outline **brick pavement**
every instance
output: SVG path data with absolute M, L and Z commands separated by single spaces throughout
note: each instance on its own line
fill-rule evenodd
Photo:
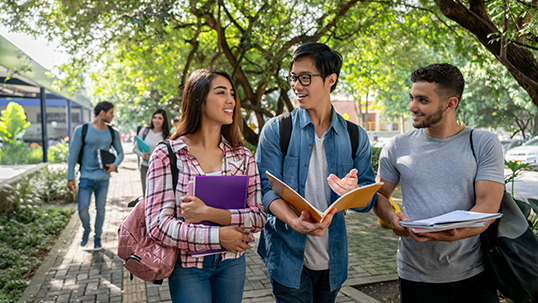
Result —
M 141 194 L 140 179 L 135 156 L 132 152 L 132 144 L 124 144 L 125 160 L 120 166 L 120 173 L 112 175 L 108 195 L 105 220 L 102 239 L 104 250 L 96 253 L 88 249 L 93 247 L 93 233 L 86 248 L 79 247 L 79 242 L 83 229 L 76 214 L 35 276 L 19 302 L 59 303 L 72 302 L 171 302 L 166 279 L 162 286 L 144 282 L 137 278 L 130 280 L 128 271 L 123 269 L 122 260 L 116 255 L 117 245 L 117 228 L 130 209 L 126 208 L 126 203 Z M 355 302 L 372 303 L 379 302 L 350 286 L 361 285 L 397 279 L 396 260 L 397 238 L 390 230 L 382 229 L 377 222 L 377 217 L 371 212 L 364 215 L 349 211 L 345 217 L 348 225 L 349 269 L 348 279 L 337 296 L 337 303 Z M 246 253 L 247 271 L 243 300 L 244 303 L 253 303 L 276 302 L 271 294 L 271 289 L 266 269 L 262 261 L 253 249 Z M 91 219 L 95 219 L 95 209 L 90 209 Z

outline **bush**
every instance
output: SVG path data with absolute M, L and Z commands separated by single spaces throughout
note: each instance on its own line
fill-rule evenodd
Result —
M 18 210 L 34 209 L 44 203 L 68 203 L 76 201 L 76 194 L 68 190 L 67 185 L 67 168 L 54 168 L 47 166 L 42 169 L 38 172 L 30 176 L 24 176 L 14 184 L 4 186 L 0 191 L 0 213 L 6 214 Z
M 64 209 L 50 209 L 39 211 L 32 209 L 16 210 L 8 215 L 0 215 L 0 302 L 16 302 L 27 286 L 27 279 L 31 278 L 42 262 L 45 255 L 49 252 L 61 230 L 66 226 L 73 211 Z
M 17 142 L 15 143 L 10 143 L 0 147 L 0 165 L 11 165 L 34 164 L 41 163 L 43 160 L 43 151 L 40 145 L 31 149 L 30 144 L 23 142 Z M 67 141 L 63 140 L 55 146 L 48 147 L 47 154 L 48 162 L 53 163 L 67 163 L 69 148 Z
M 381 147 L 372 147 L 372 164 L 374 171 L 375 174 L 377 174 L 379 165 L 379 159 L 380 153 L 382 149 Z
M 43 156 L 42 151 L 40 147 L 36 148 L 30 148 L 28 143 L 22 142 L 16 142 L 12 143 L 8 143 L 1 147 L 0 148 L 0 165 L 11 165 L 32 164 L 36 164 L 42 162 Z
M 67 143 L 67 141 L 63 139 L 57 145 L 49 147 L 47 152 L 48 162 L 53 163 L 67 163 L 68 158 L 69 146 Z

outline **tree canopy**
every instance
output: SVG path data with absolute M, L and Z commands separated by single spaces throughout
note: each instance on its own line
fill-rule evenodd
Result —
M 216 68 L 228 71 L 236 82 L 244 114 L 244 137 L 249 142 L 256 145 L 259 131 L 267 119 L 293 108 L 288 93 L 290 88 L 285 79 L 291 52 L 301 43 L 318 41 L 327 43 L 344 54 L 345 62 L 339 89 L 360 99 L 369 94 L 375 94 L 388 118 L 397 118 L 407 114 L 409 75 L 415 68 L 435 62 L 449 61 L 461 67 L 472 61 L 479 70 L 486 62 L 498 69 L 498 61 L 504 64 L 530 98 L 521 98 L 519 103 L 532 102 L 538 106 L 538 99 L 531 89 L 538 78 L 534 46 L 536 46 L 536 1 L 506 0 L 511 5 L 509 9 L 498 9 L 499 2 L 494 1 L 488 6 L 469 0 L 469 9 L 458 2 L 455 6 L 467 13 L 498 16 L 487 20 L 497 28 L 508 23 L 508 27 L 496 31 L 490 26 L 486 37 L 455 16 L 452 1 L 418 2 L 401 0 L 373 1 L 343 0 L 273 0 L 261 1 L 225 0 L 182 1 L 162 0 L 129 0 L 107 1 L 75 0 L 63 1 L 51 0 L 21 1 L 9 0 L 0 5 L 0 20 L 20 31 L 60 38 L 73 57 L 72 62 L 63 66 L 63 80 L 57 84 L 73 89 L 88 82 L 84 75 L 90 74 L 94 98 L 113 100 L 121 114 L 120 123 L 138 123 L 149 120 L 149 114 L 157 107 L 163 107 L 173 115 L 179 114 L 181 104 L 181 91 L 191 71 L 200 68 Z M 490 52 L 496 55 L 495 59 L 480 49 L 480 43 Z M 520 60 L 528 60 L 527 65 L 521 64 Z M 509 96 L 497 94 L 498 99 Z M 526 77 L 521 77 L 512 66 Z

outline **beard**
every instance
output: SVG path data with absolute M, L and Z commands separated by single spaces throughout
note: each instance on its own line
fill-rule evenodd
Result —
M 424 117 L 421 121 L 418 121 L 413 123 L 413 127 L 418 128 L 427 128 L 431 126 L 436 124 L 442 120 L 443 116 L 443 106 L 441 105 L 436 112 L 430 115 Z

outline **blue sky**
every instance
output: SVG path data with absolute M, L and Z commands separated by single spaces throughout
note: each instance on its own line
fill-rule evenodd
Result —
M 0 25 L 0 34 L 14 44 L 47 69 L 54 72 L 54 66 L 56 66 L 67 62 L 69 58 L 68 54 L 63 53 L 59 43 L 55 42 L 56 41 L 50 42 L 43 38 L 39 38 L 35 39 L 23 33 L 10 33 L 8 29 L 2 25 Z

